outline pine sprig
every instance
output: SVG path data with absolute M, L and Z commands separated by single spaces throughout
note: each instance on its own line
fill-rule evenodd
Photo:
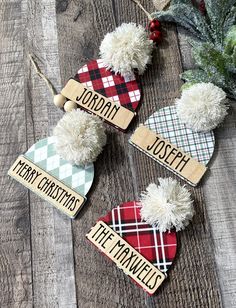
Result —
M 205 0 L 205 15 L 200 11 L 198 6 L 194 5 L 192 0 L 172 0 L 168 10 L 153 13 L 151 17 L 167 22 L 173 22 L 185 28 L 190 32 L 198 39 L 197 43 L 192 42 L 192 53 L 198 67 L 197 69 L 185 72 L 180 76 L 188 82 L 212 82 L 225 90 L 229 96 L 236 98 L 236 38 L 236 7 L 236 0 Z M 199 39 L 203 42 L 199 44 Z

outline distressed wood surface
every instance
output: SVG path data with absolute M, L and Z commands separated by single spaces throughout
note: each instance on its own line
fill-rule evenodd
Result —
M 17 156 L 39 139 L 47 136 L 62 114 L 53 106 L 51 94 L 29 65 L 28 53 L 35 54 L 41 68 L 49 77 L 59 91 L 69 78 L 75 74 L 77 69 L 90 59 L 98 57 L 99 44 L 105 34 L 123 22 L 136 22 L 145 25 L 147 20 L 143 13 L 129 0 L 102 0 L 98 1 L 86 0 L 27 0 L 5 1 L 1 0 L 0 58 L 1 64 L 0 82 L 1 104 L 1 134 L 0 157 L 1 166 L 0 249 L 0 307 L 84 307 L 98 308 L 133 307 L 222 307 L 221 290 L 224 307 L 234 307 L 236 299 L 233 293 L 235 289 L 235 239 L 231 228 L 235 228 L 235 211 L 233 203 L 235 192 L 234 156 L 235 152 L 235 111 L 231 113 L 223 127 L 216 130 L 216 136 L 219 140 L 214 161 L 211 165 L 211 172 L 198 188 L 191 188 L 195 201 L 196 214 L 192 224 L 185 231 L 178 234 L 179 249 L 176 261 L 169 272 L 169 277 L 154 297 L 149 296 L 139 288 L 113 264 L 103 256 L 86 240 L 85 235 L 97 219 L 113 207 L 123 202 L 137 199 L 141 191 L 151 182 L 157 182 L 157 177 L 175 176 L 128 144 L 128 140 L 138 123 L 143 123 L 148 116 L 159 108 L 173 103 L 174 98 L 179 95 L 181 82 L 178 76 L 183 69 L 193 64 L 183 33 L 178 36 L 174 25 L 164 25 L 165 39 L 158 50 L 154 51 L 153 64 L 142 77 L 143 100 L 136 119 L 126 135 L 107 125 L 108 143 L 95 164 L 95 181 L 88 196 L 89 200 L 76 220 L 72 221 L 7 176 L 7 171 Z M 149 12 L 154 9 L 150 1 L 142 1 Z
M 231 101 L 229 113 L 222 125 L 215 130 L 216 145 L 214 157 L 210 165 L 210 173 L 203 183 L 203 188 L 204 196 L 213 242 L 213 249 L 222 298 L 223 307 L 236 307 L 236 240 L 235 236 L 236 230 L 236 208 L 234 204 L 236 197 L 236 164 L 235 160 L 236 154 L 236 129 L 235 125 L 236 119 L 236 109 L 235 102 Z M 194 67 L 194 62 L 191 56 L 190 47 L 188 43 L 189 37 L 184 29 L 178 29 L 182 54 L 182 61 L 184 69 L 189 69 Z
M 1 284 L 0 289 L 0 307 L 76 307 L 76 300 L 71 226 L 71 222 L 34 194 L 29 192 L 7 176 L 7 170 L 19 154 L 23 153 L 31 145 L 39 139 L 47 136 L 51 128 L 61 116 L 60 112 L 53 107 L 51 94 L 30 66 L 28 57 L 29 53 L 36 54 L 38 63 L 42 69 L 52 80 L 56 87 L 61 88 L 58 55 L 57 35 L 55 19 L 55 1 L 32 1 L 24 0 L 22 1 L 1 1 L 1 20 L 1 116 L 1 192 L 0 261 Z

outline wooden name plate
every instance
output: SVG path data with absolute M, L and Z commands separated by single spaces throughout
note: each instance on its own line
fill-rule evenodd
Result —
M 65 87 L 62 89 L 61 94 L 70 100 L 76 102 L 79 106 L 88 111 L 98 116 L 103 119 L 107 122 L 116 127 L 124 131 L 128 128 L 128 126 L 132 120 L 135 115 L 135 113 L 124 107 L 114 102 L 102 95 L 86 87 L 82 84 L 74 79 L 70 79 L 67 83 Z
M 47 201 L 53 205 L 71 218 L 73 218 L 77 215 L 79 211 L 86 199 L 73 190 L 68 187 L 63 183 L 42 169 L 22 155 L 17 158 L 13 165 L 8 172 L 9 175 L 38 195 L 43 199 Z
M 86 236 L 89 240 L 116 264 L 119 268 L 123 270 L 125 274 L 129 276 L 146 291 L 150 294 L 154 293 L 162 283 L 166 277 L 160 270 L 147 260 L 121 237 L 106 224 L 102 221 L 98 221 L 97 223 Z
M 142 125 L 136 129 L 134 133 L 131 137 L 129 142 L 136 147 L 168 169 L 187 181 L 190 185 L 196 186 L 206 171 L 207 170 L 206 166 L 200 163 L 189 155 L 185 153 L 174 145 L 171 144 L 166 140 L 159 135 L 154 132 L 143 125 Z

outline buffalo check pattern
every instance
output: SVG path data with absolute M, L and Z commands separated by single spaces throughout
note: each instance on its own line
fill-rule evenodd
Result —
M 140 88 L 138 83 L 135 77 L 127 79 L 118 74 L 116 74 L 106 68 L 102 60 L 98 59 L 89 62 L 80 69 L 76 74 L 75 79 L 80 82 L 85 86 L 93 90 L 110 99 L 114 102 L 119 104 L 128 109 L 134 112 L 138 106 L 141 97 Z
M 32 146 L 24 155 L 24 156 L 30 160 L 38 166 L 81 195 L 84 196 L 86 195 L 91 187 L 93 181 L 94 175 L 94 168 L 93 164 L 89 164 L 84 166 L 73 165 L 65 160 L 59 157 L 55 150 L 54 145 L 54 137 L 49 137 L 39 141 Z
M 212 156 L 214 151 L 215 141 L 214 135 L 213 131 L 207 132 L 195 132 L 188 128 L 179 119 L 176 110 L 176 106 L 169 106 L 163 108 L 151 115 L 145 123 L 146 126 L 151 130 L 160 135 L 174 145 L 175 145 L 184 152 L 188 154 L 193 158 L 194 158 L 201 163 L 207 165 Z
M 120 236 L 144 257 L 160 270 L 165 273 L 170 267 L 175 257 L 177 248 L 177 243 L 176 232 L 172 231 L 163 233 L 159 232 L 157 228 L 146 223 L 141 218 L 140 213 L 141 203 L 134 201 L 123 204 L 115 208 L 105 216 L 99 219 L 107 224 Z

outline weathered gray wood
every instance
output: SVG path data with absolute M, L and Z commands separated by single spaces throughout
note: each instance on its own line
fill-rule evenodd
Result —
M 0 196 L 0 290 L 0 305 L 2 308 L 17 307 L 32 307 L 32 280 L 30 234 L 29 199 L 27 190 L 22 187 L 12 180 L 7 175 L 7 171 L 19 153 L 26 150 L 27 146 L 26 141 L 26 122 L 24 102 L 24 69 L 22 65 L 23 59 L 23 51 L 24 47 L 21 33 L 23 29 L 20 1 L 0 3 L 0 60 L 1 64 L 0 77 L 0 119 L 0 136 L 1 140 L 0 149 L 0 162 L 1 174 L 0 181 L 1 185 Z
M 29 194 L 26 189 L 6 175 L 10 166 L 18 155 L 26 151 L 35 141 L 48 135 L 50 129 L 61 116 L 52 103 L 52 98 L 44 83 L 35 73 L 29 64 L 28 53 L 31 52 L 37 55 L 42 70 L 50 77 L 56 86 L 60 89 L 60 75 L 58 61 L 57 37 L 55 17 L 55 1 L 23 1 L 5 2 L 1 4 L 1 52 L 1 125 L 1 184 L 0 267 L 0 307 L 8 307 L 59 307 L 76 307 L 76 301 L 71 224 L 70 220 L 61 215 L 47 203 L 42 201 L 33 194 Z
M 51 206 L 32 193 L 31 192 L 30 197 L 31 236 L 32 248 L 33 295 L 34 293 L 34 307 L 76 307 L 76 302 L 72 238 L 71 227 L 71 221 Z M 44 82 L 35 73 L 33 69 L 29 66 L 28 53 L 32 53 L 36 55 L 42 71 L 47 75 L 58 89 L 61 87 L 59 67 L 55 7 L 55 0 L 32 1 L 26 0 L 22 2 L 22 13 L 25 26 L 27 33 L 25 48 L 24 52 L 25 54 L 26 85 L 25 90 L 26 113 L 27 119 L 31 119 L 31 122 L 27 121 L 27 136 L 29 146 L 39 139 L 46 137 L 51 133 L 52 128 L 61 117 L 62 113 L 53 104 L 53 99 Z
M 221 290 L 223 305 L 225 307 L 234 307 L 236 304 L 236 241 L 235 237 L 236 229 L 236 209 L 234 204 L 236 197 L 236 173 L 235 168 L 236 146 L 236 131 L 235 127 L 236 117 L 236 109 L 235 102 L 232 101 L 229 113 L 224 122 L 220 127 L 215 130 L 216 147 L 212 162 L 211 161 L 209 176 L 204 180 L 203 185 L 204 198 L 210 225 L 211 236 L 214 242 L 213 251 Z M 184 69 L 188 69 L 194 66 L 194 62 L 191 56 L 190 47 L 187 42 L 186 31 L 180 28 L 179 35 Z

